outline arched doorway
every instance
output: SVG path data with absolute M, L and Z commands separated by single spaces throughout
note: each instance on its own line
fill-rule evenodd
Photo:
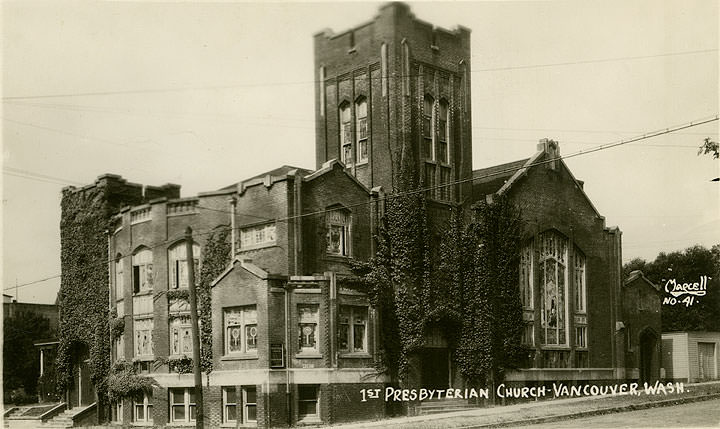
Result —
M 647 328 L 641 332 L 640 337 L 639 375 L 641 384 L 645 382 L 650 383 L 658 379 L 656 368 L 658 363 L 657 361 L 658 357 L 656 352 L 657 348 L 658 336 L 652 329 Z

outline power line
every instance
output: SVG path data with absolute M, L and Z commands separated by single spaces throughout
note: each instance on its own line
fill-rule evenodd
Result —
M 159 88 L 128 90 L 116 90 L 51 94 L 40 95 L 8 96 L 1 98 L 5 101 L 12 100 L 23 100 L 53 98 L 119 95 L 144 94 L 153 94 L 173 92 L 192 91 L 218 90 L 250 87 L 316 84 L 317 80 L 307 81 L 253 83 L 171 88 Z M 672 52 L 649 55 L 593 59 L 551 63 L 509 66 L 479 69 L 469 71 L 473 73 L 543 68 L 574 65 L 601 63 L 620 61 L 637 60 L 664 57 L 678 56 L 717 52 L 719 49 L 705 49 L 688 51 Z M 397 79 L 421 77 L 413 74 L 407 75 L 389 75 L 384 78 Z M 373 80 L 380 80 L 384 77 L 359 76 L 358 79 Z
M 612 143 L 600 145 L 592 149 L 582 150 L 563 156 L 542 161 L 538 161 L 524 165 L 518 169 L 509 167 L 477 177 L 473 177 L 438 185 L 385 195 L 376 201 L 384 201 L 409 195 L 413 195 L 451 186 L 491 177 L 511 172 L 515 173 L 532 167 L 596 152 L 682 130 L 717 121 L 720 116 L 716 115 L 712 117 L 701 119 L 684 124 L 652 132 L 649 132 L 637 137 Z M 299 218 L 313 216 L 328 213 L 327 209 L 274 219 L 275 222 L 285 222 Z M 48 278 L 3 289 L 7 290 L 27 286 L 61 276 L 59 274 Z M 148 248 L 151 249 L 183 239 L 179 237 L 171 240 L 165 240 Z M 365 201 L 358 203 L 343 206 L 349 208 L 372 204 L 375 201 Z M 216 227 L 204 233 L 194 233 L 193 237 L 215 233 L 220 228 Z M 120 257 L 102 261 L 102 265 L 133 255 L 129 254 Z M 218 211 L 224 210 L 201 207 L 204 209 Z M 234 228 L 238 230 L 245 226 Z M 228 209 L 225 213 L 232 213 Z M 221 228 L 230 228 L 225 225 Z

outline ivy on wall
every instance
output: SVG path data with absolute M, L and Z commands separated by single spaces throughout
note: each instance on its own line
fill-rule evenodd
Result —
M 145 376 L 136 375 L 136 367 L 133 363 L 122 360 L 114 363 L 107 378 L 107 387 L 108 399 L 111 401 L 116 401 L 123 398 L 130 397 L 143 392 L 152 392 L 152 387 L 157 384 L 153 378 Z
M 365 263 L 356 263 L 353 269 L 365 285 L 372 303 L 379 312 L 381 345 L 377 363 L 379 369 L 400 383 L 409 381 L 410 360 L 424 345 L 429 328 L 440 329 L 454 353 L 453 358 L 462 374 L 472 383 L 483 385 L 493 384 L 502 378 L 507 369 L 517 367 L 523 350 L 520 345 L 523 326 L 518 280 L 519 250 L 522 225 L 519 210 L 505 197 L 497 197 L 493 203 L 477 203 L 466 216 L 459 207 L 454 207 L 439 243 L 433 243 L 426 199 L 410 169 L 405 167 L 398 178 L 399 192 L 386 200 L 385 212 L 378 229 L 376 255 Z
M 210 234 L 203 249 L 203 262 L 200 269 L 198 286 L 196 292 L 200 325 L 200 342 L 201 346 L 200 363 L 201 371 L 209 373 L 213 370 L 212 353 L 212 318 L 211 295 L 211 283 L 227 268 L 231 258 L 231 246 L 229 239 L 230 228 L 221 227 L 216 231 Z
M 112 207 L 109 206 L 105 188 L 101 187 L 94 187 L 78 192 L 68 189 L 63 190 L 61 206 L 61 286 L 58 298 L 60 311 L 58 339 L 59 343 L 56 363 L 58 392 L 62 392 L 73 385 L 73 361 L 86 347 L 89 354 L 90 379 L 97 391 L 100 404 L 106 403 L 107 383 L 106 376 L 110 369 L 109 316 L 108 310 L 107 229 Z

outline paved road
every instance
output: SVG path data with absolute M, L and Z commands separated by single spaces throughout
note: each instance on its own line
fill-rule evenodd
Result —
M 615 413 L 606 415 L 541 424 L 522 427 L 535 429 L 542 428 L 643 428 L 670 427 L 720 427 L 720 399 L 673 406 L 653 408 L 635 411 Z

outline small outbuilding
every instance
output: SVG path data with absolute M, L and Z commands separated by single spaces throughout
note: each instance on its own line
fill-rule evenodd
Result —
M 720 332 L 694 331 L 686 331 L 682 332 L 671 332 L 662 334 L 662 360 L 665 371 L 665 378 L 672 381 L 695 382 L 714 380 L 719 379 L 718 367 L 720 367 Z
M 637 270 L 631 272 L 624 282 L 622 301 L 622 325 L 618 326 L 624 340 L 624 363 L 627 379 L 636 380 L 643 382 L 652 382 L 658 380 L 661 376 L 661 344 L 660 340 L 661 326 L 661 296 L 660 287 L 645 277 L 641 271 Z

